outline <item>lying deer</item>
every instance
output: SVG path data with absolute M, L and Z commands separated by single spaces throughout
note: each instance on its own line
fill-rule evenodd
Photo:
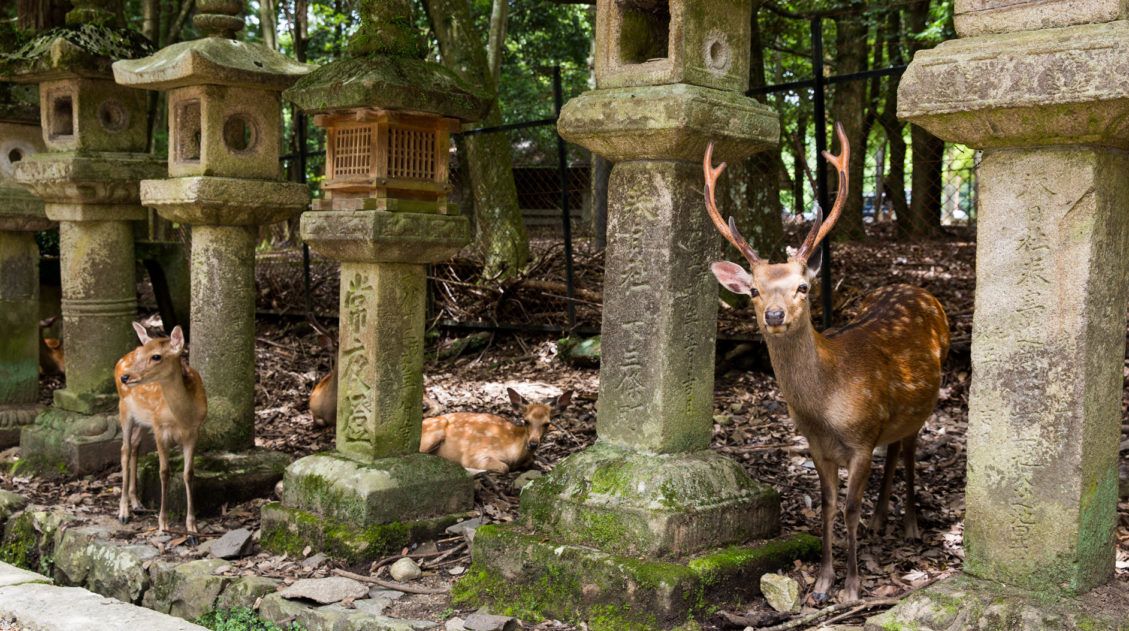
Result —
M 811 600 L 824 603 L 835 580 L 832 543 L 839 488 L 838 469 L 848 469 L 845 515 L 848 554 L 845 596 L 848 601 L 859 598 L 860 582 L 857 566 L 857 531 L 863 493 L 870 473 L 872 452 L 878 445 L 887 445 L 883 480 L 871 528 L 877 532 L 885 528 L 892 481 L 899 450 L 905 467 L 907 488 L 903 525 L 907 538 L 919 538 L 914 496 L 914 454 L 918 432 L 934 409 L 950 339 L 949 325 L 940 302 L 925 290 L 903 284 L 880 288 L 865 298 L 857 318 L 833 333 L 821 334 L 812 327 L 808 297 L 809 287 L 822 264 L 819 246 L 841 214 L 848 190 L 849 143 L 841 126 L 836 126 L 842 154 L 823 153 L 838 171 L 839 185 L 836 200 L 825 223 L 820 212 L 802 245 L 783 263 L 773 264 L 761 259 L 736 228 L 734 220 L 723 221 L 715 201 L 715 185 L 726 164 L 712 167 L 712 143 L 704 157 L 706 208 L 715 228 L 748 259 L 749 271 L 731 262 L 715 262 L 711 268 L 719 283 L 731 291 L 750 296 L 779 386 L 797 430 L 808 440 L 820 481 L 822 501 L 822 562 Z
M 517 425 L 502 417 L 490 414 L 465 412 L 451 413 L 423 420 L 420 452 L 433 453 L 458 464 L 473 472 L 490 471 L 501 473 L 528 466 L 553 416 L 562 412 L 570 404 L 572 392 L 568 391 L 546 402 L 531 402 L 509 387 L 507 391 L 512 407 L 520 413 L 524 421 L 523 425 Z
M 140 426 L 151 428 L 157 446 L 160 476 L 160 506 L 158 520 L 158 531 L 167 530 L 166 498 L 169 475 L 168 450 L 174 441 L 183 446 L 183 479 L 186 497 L 186 529 L 188 533 L 197 533 L 191 490 L 194 453 L 200 429 L 207 415 L 207 403 L 204 386 L 199 373 L 180 359 L 185 347 L 183 331 L 177 325 L 168 338 L 151 338 L 140 323 L 132 323 L 142 345 L 121 358 L 115 366 L 115 383 L 119 396 L 119 418 L 122 430 L 121 462 L 122 466 L 122 491 L 119 506 L 119 520 L 125 524 L 129 519 L 131 509 L 141 509 L 137 494 L 137 461 L 141 435 Z
M 62 338 L 49 337 L 43 336 L 44 332 L 49 329 L 60 317 L 56 315 L 39 322 L 40 337 L 39 356 L 39 370 L 40 374 L 51 376 L 62 376 L 65 372 L 65 357 L 63 347 Z

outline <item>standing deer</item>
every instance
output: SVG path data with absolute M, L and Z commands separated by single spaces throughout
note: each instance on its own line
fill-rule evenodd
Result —
M 838 171 L 839 185 L 835 203 L 825 223 L 818 209 L 814 224 L 800 248 L 784 263 L 773 264 L 761 259 L 740 233 L 732 217 L 724 222 L 715 202 L 715 184 L 726 165 L 712 166 L 712 142 L 704 156 L 706 209 L 716 229 L 748 259 L 750 271 L 730 262 L 715 262 L 710 269 L 721 284 L 732 292 L 750 295 L 770 356 L 772 366 L 795 427 L 808 441 L 821 486 L 822 508 L 822 562 L 811 600 L 824 603 L 835 580 L 832 544 L 839 485 L 838 468 L 848 468 L 845 519 L 848 552 L 845 596 L 848 601 L 859 598 L 860 582 L 857 566 L 857 531 L 863 493 L 869 476 L 873 449 L 887 445 L 882 485 L 870 528 L 881 533 L 885 526 L 893 477 L 899 450 L 904 463 L 907 490 L 904 511 L 904 536 L 919 539 L 914 492 L 914 456 L 917 434 L 935 407 L 950 336 L 947 318 L 939 301 L 925 290 L 907 285 L 881 287 L 865 298 L 857 318 L 833 333 L 821 334 L 812 327 L 808 297 L 809 283 L 816 277 L 821 263 L 819 245 L 837 221 L 847 197 L 849 145 L 841 125 L 836 126 L 842 154 L 823 153 Z
M 512 407 L 521 414 L 524 421 L 523 425 L 517 425 L 502 417 L 484 413 L 458 412 L 425 419 L 421 438 L 420 453 L 433 453 L 475 472 L 486 470 L 501 473 L 528 466 L 554 414 L 562 412 L 570 404 L 572 392 L 568 391 L 547 402 L 530 402 L 512 389 L 506 388 Z
M 160 487 L 159 531 L 167 530 L 166 497 L 169 477 L 168 450 L 174 441 L 183 447 L 183 480 L 186 498 L 186 529 L 188 533 L 197 533 L 191 490 L 194 453 L 200 429 L 207 415 L 207 403 L 204 386 L 199 373 L 180 359 L 185 347 L 183 331 L 177 325 L 168 338 L 151 338 L 143 326 L 135 322 L 133 326 L 142 345 L 121 358 L 115 366 L 115 383 L 119 396 L 119 418 L 122 430 L 121 462 L 122 466 L 122 488 L 118 519 L 125 524 L 130 516 L 130 509 L 141 509 L 137 494 L 137 460 L 141 437 L 140 426 L 151 428 L 155 440 L 159 459 Z

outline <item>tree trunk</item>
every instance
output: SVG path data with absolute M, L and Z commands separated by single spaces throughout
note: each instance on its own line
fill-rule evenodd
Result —
M 466 150 L 465 163 L 468 167 L 471 189 L 475 204 L 476 243 L 484 258 L 484 277 L 492 279 L 509 278 L 518 273 L 529 260 L 529 246 L 514 184 L 511 148 L 507 134 L 492 133 L 466 137 L 462 145 Z M 495 95 L 491 111 L 479 125 L 488 127 L 501 124 L 502 119 L 482 37 L 473 26 L 467 0 L 425 0 L 429 21 L 438 42 L 442 62 L 465 80 Z
M 490 74 L 496 87 L 500 79 L 500 69 L 506 34 L 508 6 L 508 0 L 493 0 L 487 49 L 488 64 L 490 69 Z
M 837 240 L 857 240 L 865 238 L 862 212 L 863 202 L 862 184 L 867 147 L 865 131 L 866 97 L 867 81 L 851 81 L 837 84 L 833 96 L 831 111 L 833 120 L 842 124 L 851 147 L 851 157 L 848 169 L 850 186 L 842 214 L 832 233 Z M 836 65 L 833 70 L 837 74 L 860 72 L 866 69 L 868 53 L 867 40 L 868 28 L 861 15 L 844 15 L 836 18 Z M 835 152 L 841 151 L 833 141 L 828 150 Z M 837 174 L 831 173 L 828 181 L 838 183 Z M 824 214 L 829 213 L 831 208 L 824 208 Z
M 928 238 L 941 234 L 940 226 L 942 193 L 942 172 L 944 149 L 944 142 L 918 126 L 911 124 L 912 188 L 911 201 L 904 221 L 898 221 L 898 236 L 905 238 Z M 925 30 L 929 14 L 929 2 L 912 5 L 906 10 L 906 27 L 909 33 L 918 34 Z M 910 47 L 911 54 L 925 47 L 916 39 L 910 38 Z
M 261 34 L 264 45 L 270 49 L 277 50 L 277 13 L 278 11 L 277 0 L 260 0 L 259 5 L 259 14 Z
M 735 218 L 739 229 L 754 249 L 765 259 L 779 258 L 783 253 L 784 242 L 780 198 L 781 164 L 779 147 L 750 156 L 739 163 L 734 164 L 719 188 L 720 198 L 719 202 L 723 211 Z M 766 86 L 765 65 L 758 17 L 760 2 L 756 2 L 753 8 L 751 28 L 750 88 Z
M 159 27 L 160 23 L 161 5 L 160 0 L 144 0 L 142 6 L 142 34 L 151 42 L 156 46 L 159 42 L 160 32 Z
M 17 7 L 17 24 L 20 29 L 32 31 L 44 31 L 64 24 L 66 12 L 70 9 L 70 2 L 66 0 L 18 0 Z

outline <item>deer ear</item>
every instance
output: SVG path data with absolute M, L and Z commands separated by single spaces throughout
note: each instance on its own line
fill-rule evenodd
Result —
M 822 263 L 823 250 L 821 246 L 817 246 L 809 257 L 806 263 L 806 269 L 805 274 L 808 281 L 813 280 L 819 273 Z
M 148 342 L 152 340 L 144 326 L 137 322 L 133 322 L 132 325 L 142 345 L 149 343 Z
M 179 325 L 173 328 L 173 330 L 170 335 L 170 349 L 175 353 L 179 353 L 183 350 L 185 342 L 183 331 Z
M 521 395 L 511 388 L 507 388 L 507 393 L 512 406 L 515 410 L 522 411 L 527 403 L 526 399 Z
M 59 349 L 62 345 L 61 341 L 57 338 L 44 338 L 43 341 L 45 345 L 49 348 L 54 349 Z
M 734 263 L 725 261 L 720 262 L 716 262 L 711 265 L 711 270 L 720 284 L 730 291 L 739 294 L 752 295 L 752 276 L 740 266 Z
M 564 410 L 570 405 L 573 393 L 571 390 L 563 393 L 553 401 L 552 406 L 554 413 L 558 413 Z

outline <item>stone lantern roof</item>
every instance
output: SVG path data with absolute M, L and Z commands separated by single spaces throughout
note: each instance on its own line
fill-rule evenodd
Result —
M 192 22 L 205 36 L 200 39 L 173 44 L 145 58 L 127 60 L 114 64 L 115 79 L 119 84 L 154 90 L 169 90 L 175 88 L 202 84 L 265 89 L 280 92 L 292 84 L 296 78 L 310 72 L 311 66 L 294 61 L 263 45 L 234 39 L 236 33 L 243 28 L 243 22 L 239 15 L 242 3 L 238 1 L 225 3 L 198 1 L 198 13 Z
M 78 8 L 67 14 L 67 26 L 51 29 L 37 36 L 12 53 L 0 55 L 0 76 L 14 82 L 31 83 L 70 78 L 107 78 L 112 76 L 111 64 L 114 60 L 135 58 L 151 53 L 152 45 L 139 33 L 114 25 L 110 19 L 81 22 L 72 21 Z
M 284 93 L 285 97 L 308 113 L 314 114 L 356 108 L 373 108 L 430 114 L 468 121 L 480 120 L 490 107 L 491 98 L 461 79 L 452 71 L 438 64 L 424 60 L 425 49 L 410 20 L 410 4 L 405 0 L 368 0 L 361 5 L 362 25 L 349 44 L 348 55 L 319 68 L 300 80 Z

